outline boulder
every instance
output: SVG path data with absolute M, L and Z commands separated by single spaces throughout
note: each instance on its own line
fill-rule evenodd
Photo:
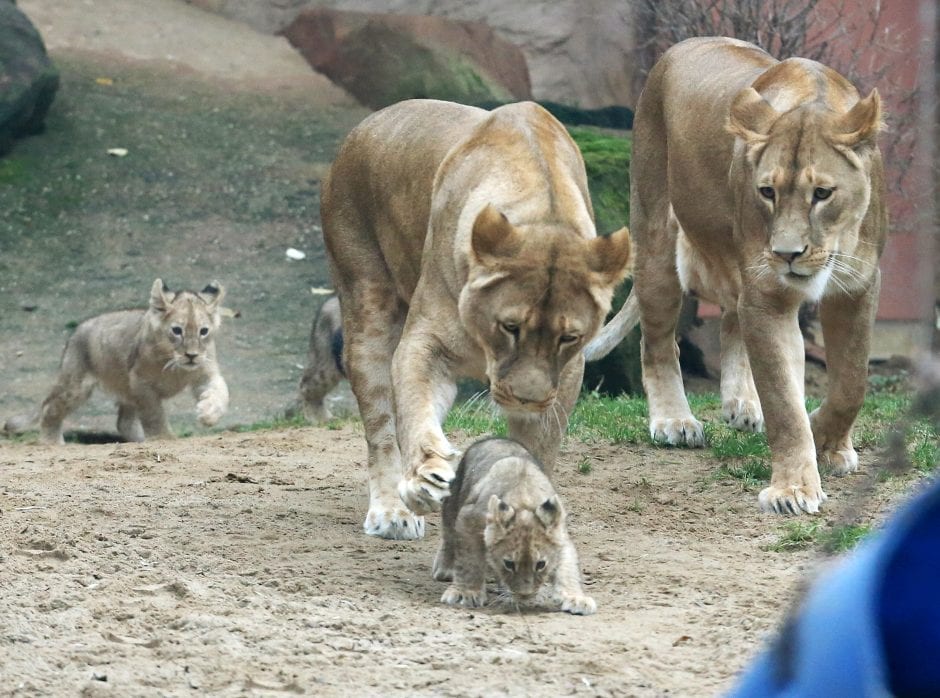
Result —
M 40 35 L 30 21 L 11 0 L 0 0 L 0 154 L 6 153 L 15 138 L 40 132 L 47 112 L 52 102 L 59 83 L 58 72 L 50 60 Z
M 378 109 L 404 99 L 420 97 L 442 99 L 471 104 L 494 100 L 515 100 L 532 98 L 526 59 L 515 46 L 501 39 L 484 23 L 453 21 L 437 17 L 348 12 L 314 7 L 300 13 L 282 32 L 316 70 L 326 75 L 368 107 Z

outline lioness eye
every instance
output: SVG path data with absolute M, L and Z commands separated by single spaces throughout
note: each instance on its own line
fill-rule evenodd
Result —
M 200 335 L 204 337 L 208 335 L 209 331 L 209 327 L 203 327 L 201 328 L 200 329 Z
M 772 201 L 775 199 L 775 191 L 773 187 L 767 186 L 763 186 L 758 189 L 761 196 L 766 199 Z
M 813 192 L 813 201 L 819 201 L 828 199 L 831 195 L 833 190 L 830 188 L 816 187 Z
M 579 337 L 576 335 L 566 334 L 561 336 L 559 340 L 561 344 L 569 344 L 578 341 Z
M 173 334 L 177 336 L 181 336 L 183 333 L 183 329 L 179 326 L 173 326 L 171 330 Z
M 510 322 L 502 322 L 498 324 L 502 330 L 508 334 L 514 337 L 518 336 L 519 331 L 519 327 L 518 323 Z
M 546 561 L 544 560 L 539 560 L 536 565 L 536 570 L 539 571 L 543 570 L 546 566 Z
M 516 566 L 514 561 L 509 559 L 504 559 L 503 562 L 505 568 L 510 571 L 515 571 Z

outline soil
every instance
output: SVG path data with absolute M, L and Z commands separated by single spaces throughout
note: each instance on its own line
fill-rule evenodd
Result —
M 714 476 L 719 463 L 708 453 L 624 444 L 567 442 L 555 471 L 588 587 L 600 610 L 590 618 L 496 606 L 473 610 L 444 607 L 429 571 L 439 536 L 439 517 L 431 515 L 423 541 L 395 542 L 366 537 L 360 528 L 367 508 L 364 441 L 359 423 L 235 432 L 227 428 L 276 416 L 294 397 L 316 299 L 307 289 L 328 285 L 316 219 L 317 181 L 343 134 L 366 113 L 333 88 L 309 89 L 320 77 L 300 77 L 300 87 L 276 83 L 286 60 L 272 38 L 270 63 L 261 36 L 231 42 L 238 28 L 172 0 L 19 0 L 47 38 L 64 80 L 45 135 L 21 143 L 0 167 L 0 204 L 8 214 L 0 230 L 0 415 L 35 407 L 50 383 L 68 328 L 84 316 L 142 301 L 157 274 L 194 285 L 219 277 L 229 288 L 228 306 L 241 311 L 220 341 L 221 364 L 232 389 L 232 410 L 220 430 L 195 430 L 189 398 L 172 402 L 173 424 L 189 438 L 139 444 L 40 446 L 33 439 L 0 441 L 0 690 L 14 696 L 349 695 L 713 695 L 727 689 L 796 600 L 820 558 L 812 551 L 774 552 L 766 548 L 780 537 L 781 519 L 757 512 L 755 492 Z M 824 481 L 831 500 L 820 521 L 878 521 L 899 492 L 881 486 L 859 509 L 857 477 Z M 77 431 L 113 430 L 113 406 L 102 397 L 68 420 Z M 229 69 L 249 45 L 250 79 Z M 300 264 L 284 257 L 288 245 L 308 253 Z M 213 49 L 187 53 L 195 35 Z M 111 146 L 128 147 L 127 158 L 108 158 Z M 876 455 L 864 451 L 861 468 L 870 469 Z

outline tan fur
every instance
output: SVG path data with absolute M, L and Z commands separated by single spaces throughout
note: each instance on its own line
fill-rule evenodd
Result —
M 443 503 L 441 544 L 431 572 L 437 581 L 453 581 L 440 600 L 451 605 L 482 606 L 486 601 L 486 579 L 493 576 L 514 602 L 551 606 L 573 614 L 587 615 L 596 612 L 596 602 L 583 592 L 577 554 L 566 528 L 566 514 L 562 503 L 541 466 L 521 444 L 512 440 L 493 438 L 477 442 L 468 449 L 457 470 L 450 495 Z
M 371 115 L 347 137 L 323 186 L 321 213 L 332 275 L 342 305 L 345 366 L 363 418 L 369 451 L 370 506 L 364 527 L 367 533 L 392 538 L 414 538 L 424 534 L 420 514 L 435 509 L 446 495 L 459 456 L 440 428 L 456 394 L 455 378 L 466 376 L 489 381 L 494 399 L 507 413 L 510 433 L 529 447 L 551 469 L 584 372 L 581 350 L 602 323 L 614 287 L 625 274 L 630 258 L 630 239 L 625 228 L 609 238 L 596 238 L 583 160 L 566 131 L 547 111 L 532 103 L 517 103 L 489 111 L 433 100 L 410 100 Z
M 315 423 L 322 423 L 330 420 L 334 417 L 324 401 L 325 396 L 345 377 L 341 365 L 337 360 L 333 347 L 342 345 L 341 311 L 338 298 L 332 296 L 319 309 L 312 324 L 309 341 L 307 362 L 299 386 L 299 402 L 306 420 Z
M 641 316 L 644 385 L 650 402 L 650 431 L 657 441 L 694 446 L 704 445 L 702 426 L 691 414 L 683 389 L 675 340 L 676 319 L 683 289 L 722 306 L 722 416 L 737 429 L 762 430 L 766 418 L 773 468 L 771 483 L 758 497 L 762 509 L 780 512 L 815 512 L 825 499 L 817 467 L 817 457 L 838 475 L 858 468 L 850 433 L 865 394 L 868 350 L 880 284 L 878 261 L 888 232 L 881 156 L 875 140 L 882 123 L 878 92 L 862 99 L 846 79 L 823 64 L 796 58 L 778 62 L 756 47 L 730 38 L 691 39 L 672 47 L 652 70 L 637 107 L 632 168 L 631 223 L 636 245 L 634 292 Z M 826 400 L 811 416 L 805 413 L 803 398 L 803 345 L 796 314 L 802 301 L 819 301 L 830 377 Z M 603 355 L 631 328 L 622 320 L 611 324 L 585 352 L 589 359 Z
M 7 422 L 7 431 L 20 431 L 38 418 L 43 443 L 63 443 L 62 427 L 64 419 L 87 399 L 96 385 L 114 396 L 118 404 L 118 432 L 129 441 L 173 437 L 161 402 L 189 387 L 197 401 L 197 415 L 200 422 L 208 426 L 215 425 L 228 407 L 228 388 L 217 367 L 214 336 L 220 325 L 220 304 L 225 290 L 215 281 L 199 293 L 184 291 L 172 294 L 158 278 L 152 285 L 149 309 L 111 312 L 82 322 L 69 339 L 64 351 L 56 383 L 42 404 L 39 415 L 32 419 L 14 418 Z

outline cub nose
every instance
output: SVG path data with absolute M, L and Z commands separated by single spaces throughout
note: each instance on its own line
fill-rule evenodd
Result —
M 773 249 L 772 252 L 778 258 L 790 264 L 807 251 L 808 245 L 797 251 L 790 249 Z
M 193 361 L 198 357 L 198 353 L 194 353 L 186 352 L 185 355 L 188 360 Z

